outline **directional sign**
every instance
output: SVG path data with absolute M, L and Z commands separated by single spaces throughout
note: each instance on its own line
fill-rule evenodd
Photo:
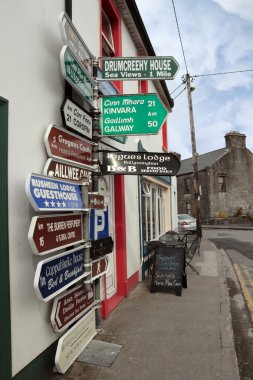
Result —
M 93 107 L 92 103 L 93 99 L 93 93 L 94 81 L 88 73 L 82 64 L 71 50 L 71 48 L 65 45 L 62 49 L 60 55 L 61 70 L 63 76 L 70 84 L 83 98 L 85 100 Z
M 88 193 L 89 197 L 89 208 L 94 209 L 104 209 L 105 207 L 104 196 L 97 193 Z
M 106 273 L 108 269 L 108 258 L 106 257 L 102 258 L 100 258 L 94 261 L 92 261 L 91 266 L 91 280 L 92 282 L 96 279 L 100 277 Z
M 101 151 L 102 159 L 101 170 L 102 174 L 112 174 L 135 175 L 165 176 L 167 175 L 172 176 L 176 175 L 180 167 L 180 162 L 176 155 L 172 153 L 163 153 L 133 152 Z
M 93 143 L 78 136 L 62 129 L 52 124 L 48 128 L 45 135 L 44 139 L 47 152 L 50 157 L 63 159 L 69 162 L 76 163 L 79 165 L 92 165 L 92 149 Z
M 73 326 L 60 338 L 58 342 L 57 349 L 55 357 L 55 364 L 58 372 L 64 374 L 67 370 L 80 354 L 92 339 L 97 333 L 96 326 L 96 321 L 95 308 L 90 311 L 79 321 Z
M 104 256 L 107 254 L 112 253 L 114 245 L 114 243 L 111 237 L 110 236 L 97 240 L 91 241 L 90 253 L 90 257 L 93 259 L 97 259 L 99 257 Z
M 71 100 L 67 98 L 65 98 L 61 107 L 61 113 L 64 126 L 73 130 L 76 131 L 84 136 L 89 138 L 92 139 L 92 118 L 86 111 L 76 104 Z
M 85 290 L 83 285 L 79 285 L 59 296 L 54 299 L 53 307 L 51 314 L 51 322 L 53 327 L 56 332 L 60 332 L 64 331 L 67 327 L 78 319 L 91 308 L 94 304 L 94 291 L 93 286 L 90 291 Z
M 130 135 L 153 134 L 157 134 L 164 122 L 167 115 L 167 111 L 158 97 L 157 94 L 138 94 L 136 95 L 128 95 L 104 97 L 102 99 L 102 114 L 101 123 L 102 135 Z
M 35 274 L 34 283 L 34 289 L 39 298 L 45 302 L 53 298 L 67 288 L 75 283 L 79 280 L 89 275 L 90 271 L 86 271 L 84 264 L 84 246 L 80 246 L 78 249 L 76 248 L 63 253 L 41 261 L 38 263 Z
M 44 255 L 67 247 L 73 245 L 84 242 L 83 233 L 83 227 L 82 214 L 61 214 L 59 215 L 37 216 L 33 217 L 30 226 L 28 234 L 28 239 L 30 244 L 33 251 L 36 255 Z
M 57 180 L 52 178 L 35 174 L 29 173 L 26 179 L 26 183 L 25 187 L 27 196 L 31 204 L 36 211 L 74 211 L 83 210 L 87 209 L 87 205 L 84 205 L 81 194 L 81 185 L 69 182 Z
M 159 80 L 164 79 L 169 80 L 174 79 L 177 73 L 179 66 L 174 57 L 168 56 L 160 57 L 155 56 L 151 57 L 130 57 L 114 58 L 102 57 L 102 79 L 115 81 L 118 80 L 145 80 L 149 79 L 153 80 L 155 79 Z
M 82 167 L 77 166 L 72 164 L 71 165 L 60 161 L 55 160 L 50 158 L 47 161 L 44 168 L 43 173 L 45 175 L 66 180 L 70 180 L 75 182 L 84 183 L 89 186 L 89 192 L 92 187 L 92 171 L 97 171 L 97 167 L 89 166 L 88 170 Z
M 59 23 L 61 35 L 63 40 L 65 44 L 70 46 L 80 61 L 84 66 L 89 74 L 92 75 L 92 59 L 94 58 L 92 54 L 84 42 L 77 30 L 68 16 L 66 12 L 62 12 L 59 17 Z

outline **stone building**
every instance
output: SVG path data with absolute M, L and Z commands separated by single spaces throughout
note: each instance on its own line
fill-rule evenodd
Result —
M 226 147 L 197 156 L 198 164 L 198 172 L 200 188 L 200 197 L 201 218 L 203 223 L 212 223 L 220 220 L 233 221 L 235 217 L 245 219 L 253 217 L 253 154 L 246 146 L 246 135 L 234 131 L 226 134 L 225 139 Z M 195 214 L 195 194 L 194 189 L 192 159 L 190 158 L 181 161 L 181 167 L 177 175 L 178 207 L 178 213 L 184 213 Z

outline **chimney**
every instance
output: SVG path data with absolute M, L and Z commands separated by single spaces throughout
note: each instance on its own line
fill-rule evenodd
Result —
M 235 131 L 231 131 L 225 135 L 226 148 L 231 149 L 241 149 L 246 148 L 246 135 Z

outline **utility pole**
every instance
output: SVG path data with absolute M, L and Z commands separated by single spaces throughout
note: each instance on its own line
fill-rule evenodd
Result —
M 193 174 L 194 186 L 195 198 L 196 216 L 197 232 L 197 236 L 201 238 L 202 236 L 201 216 L 200 213 L 200 190 L 198 172 L 197 156 L 196 147 L 195 131 L 194 124 L 193 110 L 191 93 L 194 89 L 191 86 L 191 78 L 189 74 L 187 73 L 182 81 L 186 84 L 188 100 L 189 113 L 190 123 L 191 138 L 192 148 L 192 152 Z

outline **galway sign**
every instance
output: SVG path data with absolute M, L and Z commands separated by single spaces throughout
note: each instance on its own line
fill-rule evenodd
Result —
M 94 81 L 88 73 L 82 64 L 75 56 L 70 47 L 65 45 L 62 49 L 60 55 L 60 61 L 62 74 L 66 81 L 70 83 L 70 84 L 83 98 L 85 100 L 93 107 L 92 103 L 93 99 L 93 93 Z
M 58 215 L 36 216 L 32 218 L 28 234 L 28 239 L 34 254 L 39 255 L 44 255 L 76 244 L 84 242 L 83 233 L 83 227 L 82 214 L 60 214 Z
M 73 249 L 63 253 L 41 261 L 38 263 L 35 274 L 34 283 L 34 288 L 38 297 L 45 302 L 50 300 L 67 288 L 75 283 L 79 280 L 89 275 L 91 273 L 86 270 L 84 263 L 84 250 L 85 246 L 81 246 L 78 248 Z
M 102 57 L 102 79 L 115 81 L 118 80 L 145 80 L 149 79 L 153 80 L 155 79 L 159 80 L 163 79 L 168 80 L 174 79 L 176 75 L 179 68 L 179 64 L 177 62 L 174 57 L 168 56 L 159 57 L 157 56 L 150 57 L 128 57 L 114 58 Z
M 135 95 L 110 96 L 102 97 L 102 112 L 101 123 L 102 135 L 106 136 L 115 135 L 131 135 L 154 134 L 158 133 L 165 120 L 167 115 L 167 111 L 159 98 L 156 94 L 139 94 Z
M 91 308 L 95 304 L 94 295 L 94 290 L 92 286 L 90 291 L 84 290 L 84 285 L 78 285 L 70 290 L 56 297 L 54 300 L 53 306 L 51 314 L 51 323 L 54 329 L 57 333 L 64 331 L 67 327 L 78 319 Z
M 107 151 L 101 151 L 102 158 L 101 161 L 101 170 L 102 174 L 112 174 L 135 175 L 165 176 L 172 176 L 176 175 L 180 167 L 180 162 L 176 155 L 172 153 L 127 152 Z
M 27 196 L 31 204 L 36 211 L 71 211 L 86 210 L 88 205 L 84 206 L 81 194 L 81 187 L 79 184 L 57 180 L 52 178 L 35 174 L 30 173 L 27 175 L 25 187 Z
M 47 152 L 50 157 L 63 159 L 69 162 L 76 163 L 79 165 L 92 165 L 92 149 L 93 143 L 76 135 L 62 129 L 52 124 L 48 128 L 45 135 L 44 139 Z

